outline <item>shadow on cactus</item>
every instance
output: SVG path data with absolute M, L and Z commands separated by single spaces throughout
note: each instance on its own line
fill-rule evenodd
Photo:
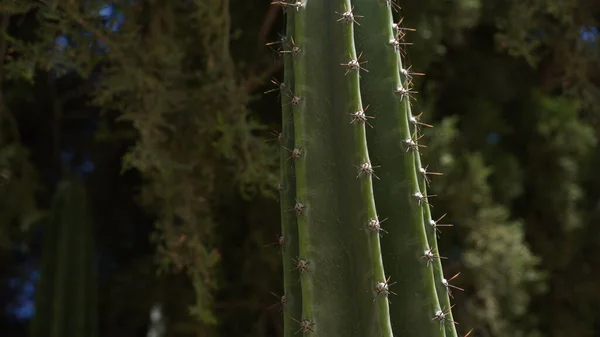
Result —
M 420 143 L 422 128 L 433 127 L 419 121 L 419 115 L 411 112 L 411 103 L 416 93 L 412 88 L 413 76 L 422 76 L 404 63 L 406 36 L 411 30 L 394 21 L 394 12 L 400 9 L 394 2 L 381 0 L 329 0 L 273 1 L 286 13 L 286 35 L 275 44 L 284 60 L 284 80 L 273 81 L 282 98 L 281 166 L 281 201 L 282 235 L 280 242 L 284 265 L 284 292 L 281 299 L 286 337 L 298 334 L 321 336 L 403 336 L 458 337 L 449 296 L 451 286 L 443 273 L 440 254 L 437 247 L 437 233 L 444 226 L 432 215 L 427 186 L 436 172 L 430 172 L 421 164 L 420 151 L 426 146 Z

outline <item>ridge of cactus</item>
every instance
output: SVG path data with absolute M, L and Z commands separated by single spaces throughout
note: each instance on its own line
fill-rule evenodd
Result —
M 440 257 L 437 251 L 429 241 L 424 219 L 424 209 L 429 207 L 429 196 L 421 190 L 418 177 L 417 162 L 422 145 L 418 143 L 420 136 L 411 130 L 411 98 L 414 93 L 410 74 L 404 69 L 401 55 L 403 47 L 405 33 L 400 26 L 394 24 L 391 3 L 369 0 L 354 0 L 355 10 L 365 17 L 361 22 L 361 29 L 357 31 L 357 40 L 369 61 L 378 65 L 362 78 L 363 97 L 370 102 L 373 128 L 368 131 L 369 151 L 380 166 L 380 180 L 375 181 L 375 201 L 381 214 L 389 219 L 386 230 L 390 233 L 382 238 L 382 249 L 384 264 L 389 275 L 397 282 L 395 290 L 401 300 L 393 301 L 390 309 L 394 334 L 405 336 L 425 336 L 446 337 L 446 327 L 454 324 L 446 319 L 445 312 L 451 308 L 442 308 L 435 283 L 434 270 Z
M 290 152 L 294 147 L 294 125 L 291 105 L 286 98 L 289 93 L 294 91 L 294 76 L 292 71 L 285 71 L 283 82 L 279 83 L 276 79 L 271 82 L 277 87 L 269 91 L 278 92 L 282 103 L 282 132 L 274 134 L 280 145 L 280 166 L 281 182 L 279 187 L 281 220 L 281 234 L 277 239 L 276 245 L 281 249 L 283 261 L 283 295 L 274 294 L 280 299 L 277 304 L 283 312 L 284 326 L 284 337 L 293 337 L 297 330 L 294 318 L 302 316 L 302 297 L 299 276 L 295 268 L 295 260 L 299 253 L 298 233 L 296 217 L 294 211 L 296 200 L 295 161 L 290 159 Z M 294 15 L 286 15 L 286 36 L 281 37 L 279 41 L 275 42 L 281 50 L 286 44 L 288 36 L 293 36 L 294 26 Z M 291 55 L 284 55 L 284 68 L 289 68 L 293 67 Z

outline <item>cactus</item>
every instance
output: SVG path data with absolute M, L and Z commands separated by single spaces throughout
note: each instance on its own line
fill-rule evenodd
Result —
M 281 168 L 282 174 L 281 198 L 284 274 L 284 294 L 293 301 L 283 301 L 285 337 L 299 334 L 321 336 L 403 336 L 456 337 L 457 333 L 451 312 L 448 281 L 444 278 L 436 238 L 440 225 L 432 220 L 426 188 L 431 173 L 422 167 L 420 157 L 420 128 L 431 126 L 420 122 L 411 112 L 412 77 L 420 74 L 412 73 L 403 66 L 402 55 L 406 28 L 394 23 L 392 11 L 399 7 L 390 0 L 299 0 L 272 2 L 282 6 L 286 16 L 286 36 L 279 41 L 279 52 L 284 58 L 284 82 L 276 82 L 282 98 Z
M 92 225 L 89 219 L 85 189 L 82 183 L 72 178 L 64 181 L 59 185 L 53 203 L 53 216 L 44 232 L 41 276 L 36 297 L 36 310 L 30 334 L 33 337 L 93 337 L 97 335 L 96 279 L 93 263 Z

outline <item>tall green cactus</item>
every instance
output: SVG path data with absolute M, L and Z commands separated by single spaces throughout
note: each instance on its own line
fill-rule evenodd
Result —
M 60 183 L 53 202 L 53 216 L 44 232 L 41 276 L 36 297 L 36 310 L 30 333 L 31 337 L 93 337 L 97 335 L 96 279 L 93 263 L 93 228 L 89 218 L 86 192 L 83 183 L 73 179 L 67 179 Z
M 283 126 L 282 139 L 282 246 L 284 266 L 284 295 L 294 301 L 283 301 L 285 337 L 300 333 L 318 336 L 381 336 L 458 337 L 450 307 L 448 282 L 444 279 L 436 239 L 438 224 L 432 220 L 426 190 L 427 174 L 420 161 L 419 131 L 424 125 L 411 113 L 412 73 L 404 67 L 401 57 L 405 29 L 394 23 L 392 11 L 397 5 L 388 0 L 290 0 L 273 2 L 282 6 L 286 14 L 286 36 L 279 41 L 285 69 L 284 81 L 279 87 L 282 97 Z

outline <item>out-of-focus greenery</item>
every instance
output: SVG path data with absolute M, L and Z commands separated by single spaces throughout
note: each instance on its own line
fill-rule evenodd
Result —
M 278 336 L 282 321 L 271 292 L 281 293 L 281 261 L 273 244 L 280 224 L 276 196 L 278 154 L 269 130 L 278 129 L 280 109 L 276 94 L 263 96 L 271 78 L 282 71 L 276 52 L 263 45 L 283 30 L 281 9 L 266 2 L 207 0 L 179 1 L 49 1 L 1 0 L 0 5 L 0 196 L 0 297 L 15 305 L 13 279 L 23 283 L 37 263 L 51 199 L 67 159 L 85 176 L 96 223 L 96 263 L 99 273 L 100 336 L 145 336 L 151 308 L 159 302 L 166 317 L 166 336 Z M 458 1 L 402 0 L 403 25 L 418 29 L 406 38 L 415 44 L 406 48 L 414 70 L 428 74 L 414 82 L 419 93 L 414 109 L 424 111 L 423 120 L 436 125 L 423 137 L 429 170 L 445 173 L 432 179 L 434 215 L 455 226 L 442 231 L 439 248 L 448 256 L 446 278 L 462 272 L 452 283 L 466 291 L 455 290 L 455 316 L 463 333 L 474 327 L 474 336 L 592 336 L 597 333 L 600 292 L 594 282 L 599 265 L 597 223 L 600 217 L 597 139 L 600 135 L 600 2 L 580 0 L 462 0 Z M 9 336 L 19 336 L 16 324 L 10 331 L 7 318 L 0 321 Z

